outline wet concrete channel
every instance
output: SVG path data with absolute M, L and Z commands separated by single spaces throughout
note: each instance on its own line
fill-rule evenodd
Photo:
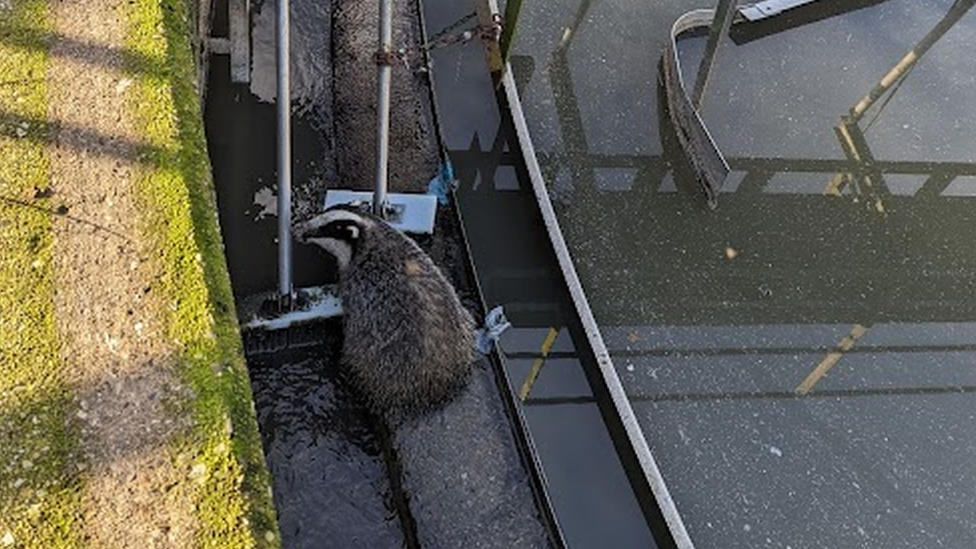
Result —
M 653 546 L 646 520 L 596 404 L 553 416 L 525 414 L 552 494 L 557 518 L 549 516 L 545 486 L 532 483 L 532 442 L 520 441 L 518 429 L 524 409 L 504 410 L 502 399 L 481 397 L 497 390 L 495 368 L 485 361 L 477 367 L 471 390 L 438 420 L 389 432 L 367 413 L 336 370 L 337 326 L 319 344 L 269 355 L 249 355 L 253 389 L 267 457 L 272 474 L 284 546 L 455 547 L 481 538 L 492 541 L 470 545 L 503 547 L 562 546 L 557 521 L 569 523 L 565 543 L 579 548 L 609 542 L 618 547 Z M 237 298 L 276 287 L 274 221 L 263 204 L 274 190 L 274 106 L 257 86 L 230 84 L 227 58 L 217 57 L 212 60 L 206 114 L 208 134 L 232 281 Z M 481 213 L 504 215 L 527 248 L 472 247 L 475 263 L 544 274 L 519 283 L 520 295 L 514 296 L 490 283 L 488 304 L 504 303 L 516 327 L 502 341 L 509 376 L 521 382 L 534 355 L 540 328 L 556 327 L 561 333 L 553 349 L 566 374 L 549 373 L 538 385 L 539 392 L 566 383 L 588 392 L 577 345 L 571 344 L 572 322 L 560 313 L 562 296 L 550 265 L 541 225 L 524 193 L 518 200 L 521 215 L 512 211 L 508 199 L 491 206 L 495 177 L 481 189 L 488 202 L 468 202 L 465 188 L 478 189 L 478 172 L 491 167 L 452 149 L 459 141 L 446 143 L 461 177 L 460 208 L 466 210 L 464 231 L 475 231 L 468 242 L 497 242 Z M 336 122 L 313 101 L 300 105 L 293 122 L 295 145 L 294 173 L 299 200 L 311 199 L 336 177 L 329 153 L 336 146 L 330 131 Z M 295 246 L 295 286 L 315 285 L 334 278 L 331 263 L 315 250 Z M 475 77 L 464 82 L 466 96 L 479 87 L 494 102 L 480 47 L 474 44 L 456 50 L 470 59 Z M 441 117 L 442 129 L 488 123 L 500 129 L 498 109 L 485 120 L 479 111 L 454 111 Z M 331 24 L 321 5 L 292 2 L 306 28 Z M 323 88 L 314 81 L 332 72 L 317 59 L 301 72 L 316 99 Z M 434 255 L 460 264 L 458 245 L 430 243 Z M 475 299 L 478 289 L 455 279 L 463 299 Z M 312 33 L 308 51 L 325 51 L 320 42 L 329 37 Z M 480 515 L 471 498 L 483 499 L 493 516 Z M 460 235 L 461 228 L 440 220 L 437 228 Z M 510 254 L 519 254 L 521 264 L 512 264 Z M 470 492 L 458 499 L 458 484 Z M 450 472 L 459 473 L 464 481 L 451 480 Z M 479 475 L 503 475 L 503 482 Z
M 671 547 L 673 542 L 612 406 L 599 376 L 593 355 L 570 299 L 542 221 L 504 96 L 491 79 L 481 46 L 432 50 L 433 72 L 443 139 L 460 181 L 457 195 L 482 289 L 489 306 L 502 303 L 514 327 L 501 339 L 513 392 L 524 391 L 525 380 L 536 379 L 522 407 L 545 474 L 556 515 L 568 547 Z M 427 34 L 435 35 L 471 11 L 467 4 L 447 1 L 424 0 Z M 535 405 L 550 398 L 564 403 L 557 405 Z M 529 372 L 542 365 L 536 378 Z

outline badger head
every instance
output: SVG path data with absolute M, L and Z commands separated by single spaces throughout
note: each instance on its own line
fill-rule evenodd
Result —
M 365 233 L 375 222 L 359 209 L 353 206 L 340 205 L 331 207 L 319 215 L 304 223 L 298 225 L 295 229 L 296 238 L 299 242 L 315 244 L 336 257 L 340 270 L 344 269 L 348 266 L 361 242 Z

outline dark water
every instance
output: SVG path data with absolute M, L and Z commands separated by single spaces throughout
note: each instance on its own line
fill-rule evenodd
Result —
M 229 83 L 229 65 L 227 57 L 215 57 L 211 63 L 211 74 L 205 118 L 208 130 L 207 136 L 214 176 L 217 187 L 221 226 L 234 293 L 237 298 L 277 289 L 277 216 L 261 214 L 263 207 L 254 201 L 264 192 L 274 192 L 276 178 L 275 167 L 275 104 L 261 102 L 243 85 Z M 294 145 L 293 177 L 297 183 L 322 178 L 325 146 L 319 133 L 308 118 L 294 117 L 292 122 Z M 295 245 L 294 250 L 294 282 L 297 287 L 316 285 L 334 278 L 332 263 L 312 247 Z
M 360 398 L 338 379 L 336 364 L 339 345 L 335 340 L 324 345 L 277 355 L 251 356 L 248 362 L 266 457 L 273 480 L 273 487 L 283 546 L 290 548 L 355 547 L 404 547 L 405 543 L 400 519 L 395 508 L 381 442 L 377 437 L 374 423 L 362 407 Z
M 429 416 L 395 426 L 391 432 L 362 407 L 362 400 L 348 385 L 337 366 L 340 343 L 337 337 L 327 337 L 322 345 L 270 355 L 250 356 L 248 362 L 267 462 L 270 469 L 284 548 L 360 547 L 495 548 L 553 548 L 528 487 L 527 473 L 513 444 L 511 430 L 495 388 L 494 374 L 487 359 L 476 364 L 470 385 L 453 403 Z
M 563 1 L 524 5 L 514 52 L 524 85 L 522 98 L 539 158 L 592 307 L 652 449 L 697 548 L 808 547 L 970 547 L 976 545 L 976 468 L 973 464 L 976 354 L 976 245 L 970 230 L 976 218 L 976 90 L 971 52 L 976 34 L 976 12 L 970 10 L 921 60 L 882 110 L 880 101 L 861 122 L 879 183 L 872 194 L 848 187 L 837 197 L 824 192 L 835 173 L 851 170 L 833 127 L 948 11 L 952 1 L 859 2 L 867 7 L 737 45 L 723 41 L 704 102 L 704 119 L 733 170 L 714 213 L 705 208 L 665 122 L 656 85 L 657 64 L 674 20 L 689 7 L 686 2 Z M 692 38 L 679 43 L 687 78 L 693 79 L 704 38 Z
M 250 84 L 229 83 L 227 56 L 213 56 L 205 115 L 214 176 L 217 185 L 221 224 L 234 291 L 237 298 L 277 289 L 277 220 L 274 200 L 277 193 L 274 37 L 274 1 L 252 2 L 252 80 Z M 331 9 L 329 3 L 291 2 L 291 59 L 293 216 L 296 222 L 309 217 L 319 210 L 327 186 L 336 184 L 333 119 L 331 104 Z M 335 280 L 332 261 L 312 247 L 295 244 L 293 248 L 293 271 L 295 287 L 312 286 Z

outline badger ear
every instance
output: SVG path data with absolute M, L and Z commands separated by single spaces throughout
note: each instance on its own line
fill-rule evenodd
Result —
M 360 233 L 360 229 L 358 225 L 352 224 L 347 224 L 342 227 L 345 231 L 347 235 L 347 239 L 350 241 L 355 241 L 359 239 Z

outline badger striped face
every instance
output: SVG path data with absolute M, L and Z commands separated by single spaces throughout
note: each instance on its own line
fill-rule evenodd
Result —
M 345 269 L 349 264 L 356 251 L 365 230 L 374 222 L 358 213 L 355 209 L 344 206 L 335 206 L 296 228 L 297 237 L 300 242 L 316 244 L 332 255 L 336 257 L 340 269 Z

